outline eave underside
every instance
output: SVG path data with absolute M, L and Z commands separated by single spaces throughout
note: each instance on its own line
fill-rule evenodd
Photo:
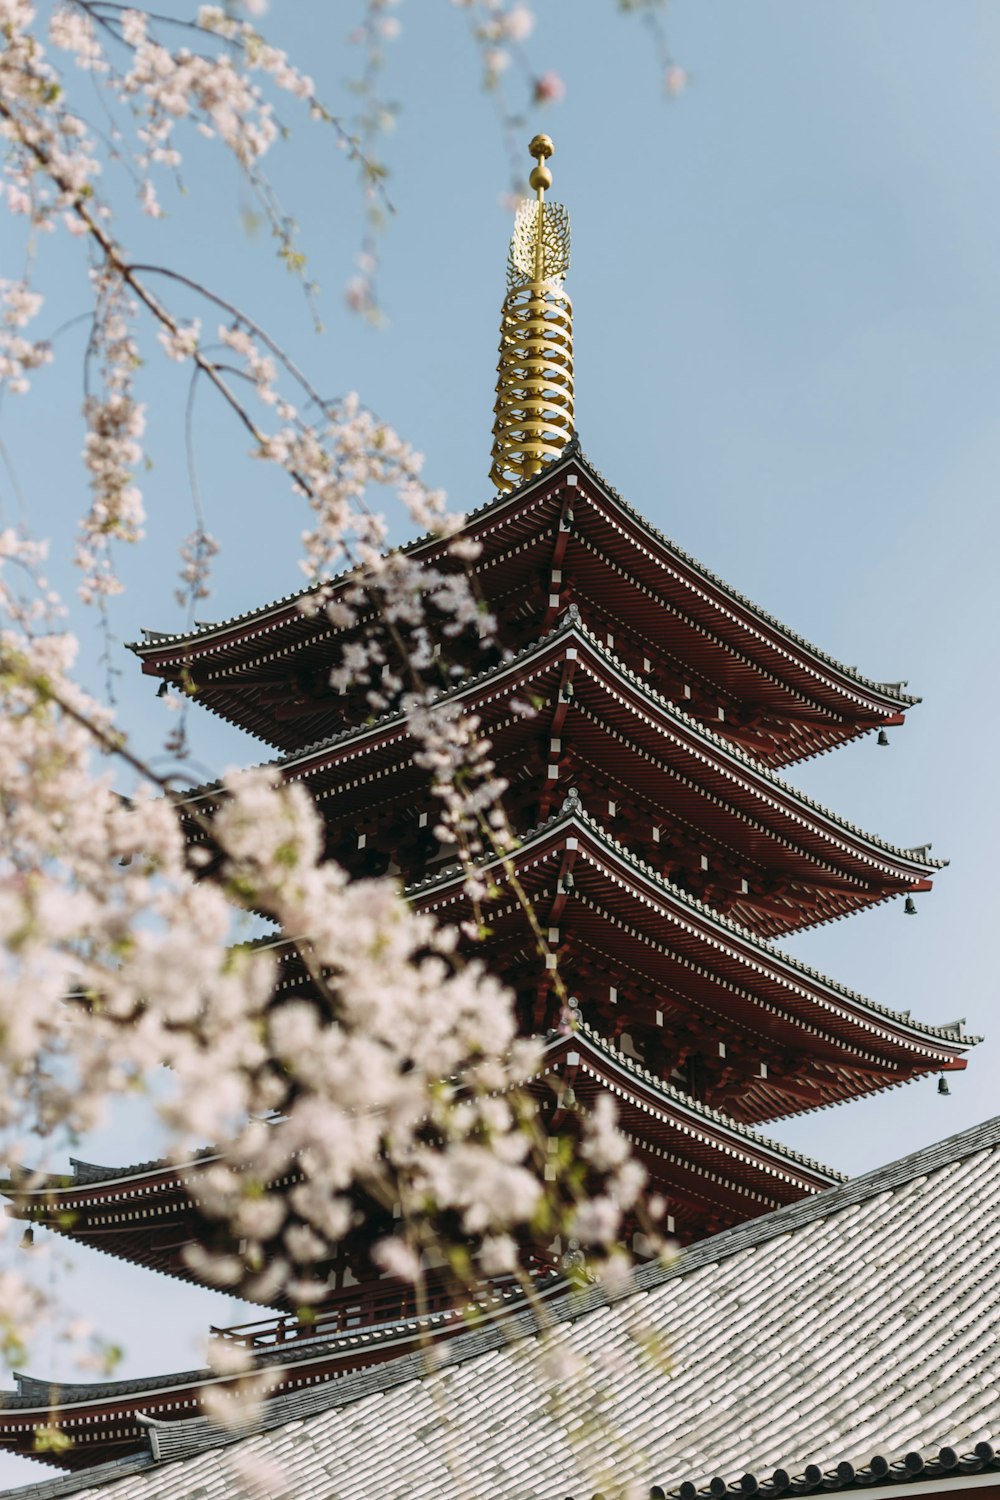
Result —
M 523 829 L 541 822 L 574 784 L 588 809 L 645 860 L 677 883 L 763 937 L 773 937 L 844 916 L 902 893 L 925 891 L 937 863 L 923 850 L 899 850 L 844 822 L 721 743 L 648 692 L 578 629 L 562 629 L 513 663 L 489 672 L 453 699 L 481 718 L 500 769 L 512 786 L 506 802 L 515 826 Z M 412 745 L 401 719 L 390 719 L 274 764 L 276 773 L 307 784 L 329 828 L 328 854 L 359 874 L 381 874 L 376 852 L 412 881 L 440 850 L 432 834 L 437 805 L 424 774 L 413 765 Z M 511 699 L 528 697 L 537 713 L 529 720 L 511 709 Z M 198 793 L 203 807 L 213 806 L 214 788 Z
M 543 1070 L 532 1088 L 549 1128 L 559 1128 L 560 1091 L 571 1086 L 586 1110 L 603 1090 L 615 1097 L 622 1127 L 649 1173 L 650 1189 L 667 1198 L 670 1232 L 685 1245 L 837 1183 L 837 1173 L 760 1136 L 669 1086 L 585 1027 L 574 1035 L 552 1037 L 545 1045 Z M 57 1178 L 16 1198 L 13 1211 L 19 1218 L 49 1228 L 79 1243 L 157 1271 L 199 1283 L 184 1261 L 183 1246 L 211 1234 L 186 1185 L 186 1169 L 154 1164 L 148 1171 L 69 1185 Z M 359 1276 L 367 1261 L 366 1241 L 348 1242 L 345 1254 Z
M 691 711 L 772 766 L 787 764 L 830 748 L 878 726 L 897 722 L 912 701 L 893 689 L 857 678 L 732 594 L 640 523 L 584 466 L 571 492 L 568 469 L 526 487 L 518 502 L 471 520 L 466 530 L 485 544 L 476 570 L 480 585 L 501 617 L 501 637 L 510 648 L 548 627 L 558 610 L 575 601 L 595 630 L 613 634 L 618 652 L 638 667 L 650 652 L 659 687 L 668 697 L 691 689 Z M 294 599 L 189 637 L 152 637 L 137 649 L 145 672 L 177 683 L 188 677 L 209 708 L 277 748 L 290 751 L 342 728 L 342 705 L 323 685 L 338 652 L 338 634 L 323 616 L 304 616 Z M 429 544 L 414 549 L 431 560 L 439 550 Z
M 551 935 L 561 974 L 571 992 L 578 989 L 582 1012 L 601 1031 L 611 1023 L 617 1033 L 641 1031 L 655 1070 L 666 1076 L 686 1059 L 675 1055 L 679 1046 L 697 1054 L 703 1063 L 703 1099 L 746 1123 L 756 1124 L 873 1092 L 931 1071 L 965 1066 L 962 1054 L 969 1043 L 923 1029 L 839 988 L 677 893 L 650 872 L 648 878 L 587 820 L 570 812 L 528 838 L 514 857 L 519 880 L 531 898 L 541 929 Z M 535 1029 L 542 1030 L 556 1019 L 549 986 L 517 899 L 509 892 L 488 909 L 491 933 L 480 951 L 484 961 L 522 995 L 536 994 Z M 414 905 L 453 922 L 464 910 L 461 873 L 457 872 L 411 890 Z M 499 867 L 490 872 L 503 891 L 506 878 Z

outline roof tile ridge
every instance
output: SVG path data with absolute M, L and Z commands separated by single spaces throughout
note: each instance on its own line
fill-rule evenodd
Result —
M 99 1495 L 98 1485 L 113 1483 L 132 1474 L 151 1469 L 155 1465 L 149 1450 L 126 1457 L 112 1459 L 77 1470 L 62 1473 L 13 1488 L 0 1490 L 0 1500 L 58 1500 L 80 1494 L 87 1500 L 87 1495 Z
M 150 639 L 125 643 L 128 650 L 139 653 L 151 642 L 158 644 L 167 642 L 198 641 L 202 635 L 259 618 L 322 591 L 333 588 L 358 575 L 358 568 L 347 568 L 314 580 L 302 588 L 278 597 L 267 604 L 210 622 L 203 622 L 195 631 L 165 632 L 140 627 L 140 634 Z M 494 496 L 477 506 L 451 517 L 458 525 L 445 535 L 428 529 L 389 551 L 406 553 L 438 540 L 446 542 L 474 519 L 479 518 L 521 496 L 552 478 L 559 467 L 582 458 L 578 445 L 569 453 L 562 453 L 541 471 L 507 493 Z
M 352 725 L 297 749 L 257 763 L 247 769 L 252 771 L 278 769 L 301 762 L 323 751 L 345 743 L 353 737 L 362 738 L 395 722 L 406 724 L 406 711 L 394 706 L 373 717 L 362 725 Z M 433 690 L 430 700 L 434 705 L 456 700 L 467 690 L 525 659 L 563 633 L 569 633 L 573 623 L 562 617 L 554 626 L 517 651 L 504 656 L 502 660 L 466 676 L 452 685 Z M 207 795 L 222 788 L 224 782 L 220 779 L 189 788 L 181 795 L 186 799 Z
M 675 542 L 650 521 L 608 481 L 584 453 L 580 452 L 579 461 L 613 500 L 634 517 L 655 537 L 682 561 L 738 603 L 749 608 L 760 618 L 828 665 L 864 686 L 878 689 L 912 706 L 921 701 L 920 697 L 904 693 L 906 680 L 894 683 L 881 681 L 868 677 L 819 648 L 758 605 L 755 601 L 740 592 Z
M 84 1187 L 112 1181 L 131 1175 L 159 1169 L 177 1168 L 189 1165 L 193 1166 L 218 1154 L 217 1148 L 205 1147 L 185 1156 L 181 1162 L 174 1161 L 168 1156 L 150 1159 L 117 1167 L 103 1167 L 69 1158 L 70 1165 L 75 1169 L 79 1166 L 87 1168 L 86 1175 L 75 1175 L 72 1186 Z
M 356 569 L 345 569 L 338 573 L 324 576 L 301 589 L 290 592 L 255 608 L 238 612 L 215 621 L 201 623 L 196 629 L 174 632 L 157 631 L 140 626 L 140 634 L 147 639 L 125 643 L 127 649 L 139 654 L 151 644 L 157 645 L 186 642 L 196 643 L 206 635 L 248 622 L 290 605 L 309 596 L 342 583 L 356 573 Z
M 404 898 L 409 899 L 418 893 L 422 893 L 453 878 L 456 872 L 461 872 L 463 866 L 456 861 L 421 879 L 407 884 L 403 889 Z M 513 853 L 528 841 L 552 829 L 562 821 L 566 814 L 565 802 L 563 807 L 558 809 L 533 827 L 520 834 L 513 848 Z M 477 862 L 486 866 L 495 856 L 488 854 Z
M 953 1023 L 945 1027 L 936 1027 L 914 1020 L 910 1014 L 893 1010 L 842 984 L 783 951 L 774 948 L 754 933 L 667 880 L 633 851 L 618 841 L 595 819 L 587 813 L 576 795 L 566 797 L 561 808 L 537 825 L 522 834 L 517 847 L 523 847 L 528 841 L 553 830 L 565 818 L 575 818 L 590 828 L 603 842 L 636 868 L 648 879 L 689 908 L 728 929 L 773 962 L 776 958 L 795 971 L 826 986 L 835 993 L 880 1015 L 903 1024 L 913 1031 L 970 1046 L 983 1040 L 978 1036 L 956 1038 Z M 407 898 L 426 893 L 435 886 L 451 880 L 463 868 L 457 863 L 453 863 L 405 887 L 404 894 Z M 493 856 L 488 856 L 481 862 L 486 865 Z
M 226 1447 L 253 1432 L 273 1430 L 308 1415 L 315 1415 L 348 1403 L 362 1395 L 427 1375 L 426 1352 L 418 1349 L 391 1356 L 386 1362 L 360 1367 L 307 1389 L 279 1392 L 266 1401 L 252 1423 L 224 1429 L 202 1416 L 163 1421 L 137 1413 L 137 1417 L 161 1436 L 161 1464 L 189 1457 L 199 1452 Z M 441 1346 L 442 1364 L 462 1363 L 474 1355 L 509 1346 L 507 1341 L 539 1332 L 538 1313 L 529 1306 L 512 1309 L 502 1327 L 495 1321 L 462 1332 Z M 573 1302 L 574 1309 L 589 1310 L 596 1298 L 600 1306 L 610 1300 L 600 1288 L 591 1287 Z M 560 1299 L 554 1311 L 558 1317 L 573 1288 L 559 1276 L 547 1291 Z M 287 1359 L 288 1350 L 274 1352 Z
M 773 1139 L 684 1092 L 668 1081 L 657 1076 L 622 1051 L 587 1022 L 582 1020 L 577 1023 L 576 1032 L 569 1035 L 583 1033 L 598 1052 L 607 1054 L 612 1060 L 650 1084 L 660 1093 L 683 1105 L 693 1113 L 709 1120 L 740 1136 L 759 1144 L 776 1154 L 814 1169 L 839 1182 L 847 1182 L 846 1175 Z
M 996 1116 L 936 1142 L 812 1195 L 725 1230 L 683 1249 L 677 1260 L 666 1268 L 648 1264 L 634 1273 L 645 1291 L 674 1276 L 694 1270 L 803 1227 L 812 1220 L 823 1219 L 887 1192 L 893 1192 L 912 1181 L 984 1151 L 1000 1148 L 1000 1116 Z
M 893 1010 L 834 980 L 782 950 L 773 947 L 747 928 L 670 882 L 632 850 L 609 834 L 606 829 L 583 808 L 578 798 L 568 796 L 556 818 L 568 812 L 583 820 L 607 844 L 634 866 L 645 876 L 699 913 L 722 925 L 772 960 L 776 958 L 796 971 L 827 986 L 840 995 L 888 1018 L 905 1023 L 910 1029 L 954 1041 L 954 1023 L 945 1027 L 936 1027 L 913 1020 L 910 1013 Z M 968 1045 L 981 1041 L 981 1037 L 962 1037 L 961 1041 Z M 548 826 L 544 824 L 530 834 L 535 835 Z
M 847 831 L 860 837 L 888 853 L 901 856 L 920 857 L 922 850 L 929 850 L 932 845 L 898 846 L 865 829 L 793 786 L 775 771 L 736 744 L 701 722 L 646 682 L 580 620 L 577 626 L 601 656 L 671 715 L 679 719 L 694 733 L 731 756 L 813 811 L 817 812 Z M 942 869 L 950 863 L 947 859 L 931 859 L 925 856 L 918 861 L 927 868 Z
M 160 1171 L 172 1171 L 179 1174 L 219 1157 L 219 1147 L 204 1147 L 175 1161 L 168 1156 L 146 1160 L 124 1166 L 95 1169 L 101 1171 L 102 1176 L 70 1177 L 63 1173 L 39 1174 L 30 1169 L 24 1169 L 27 1174 L 41 1179 L 41 1187 L 27 1191 L 50 1193 L 54 1191 L 74 1193 L 84 1189 L 125 1180 L 130 1177 L 137 1177 Z M 71 1165 L 75 1159 L 69 1158 Z
M 53 1407 L 75 1404 L 85 1401 L 113 1400 L 117 1397 L 158 1391 L 178 1386 L 185 1386 L 206 1380 L 223 1381 L 226 1377 L 210 1369 L 206 1367 L 113 1381 L 107 1380 L 90 1382 L 50 1380 L 12 1372 L 14 1379 L 30 1387 L 25 1396 L 0 1390 L 0 1410 L 32 1409 L 39 1404 L 39 1399 L 55 1395 Z
M 33 1386 L 36 1396 L 21 1400 L 18 1395 L 0 1391 L 0 1410 L 26 1409 L 27 1401 L 56 1392 L 63 1406 L 69 1402 L 112 1400 L 128 1396 L 135 1397 L 198 1384 L 224 1384 L 233 1377 L 207 1366 L 118 1381 L 65 1383 L 21 1375 L 14 1377 Z M 376 1348 L 386 1339 L 411 1332 L 417 1322 L 425 1325 L 430 1333 L 438 1332 L 450 1314 L 441 1310 L 416 1316 L 407 1315 L 376 1326 L 364 1327 L 305 1342 L 296 1349 L 279 1346 L 256 1351 L 254 1369 L 291 1368 L 324 1355 L 365 1345 Z M 507 1303 L 507 1307 L 495 1307 L 496 1319 L 520 1318 L 532 1305 L 521 1287 L 516 1284 L 499 1292 L 493 1301 Z M 537 1279 L 534 1295 L 546 1301 L 562 1296 L 569 1288 L 563 1273 L 553 1268 Z M 161 1419 L 146 1413 L 136 1413 L 146 1425 L 174 1429 L 178 1420 Z M 202 1417 L 179 1419 L 188 1422 L 204 1421 L 217 1433 L 217 1425 Z M 335 1384 L 339 1376 L 323 1384 Z
M 881 1488 L 902 1481 L 953 1479 L 1000 1469 L 1000 1456 L 989 1441 L 973 1442 L 971 1436 L 951 1444 L 910 1449 L 890 1459 L 880 1452 L 862 1461 L 854 1451 L 851 1460 L 843 1459 L 836 1463 L 832 1459 L 771 1469 L 771 1464 L 762 1465 L 760 1473 L 746 1473 L 728 1482 L 719 1475 L 705 1485 L 696 1477 L 682 1481 L 666 1491 L 657 1486 L 652 1493 L 666 1496 L 666 1500 L 711 1500 L 718 1494 L 773 1497 L 796 1496 L 830 1491 L 855 1490 L 869 1486 Z

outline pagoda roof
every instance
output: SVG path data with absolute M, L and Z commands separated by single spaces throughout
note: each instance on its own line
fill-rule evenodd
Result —
M 554 1074 L 571 1083 L 584 1109 L 600 1091 L 610 1091 L 617 1101 L 620 1124 L 648 1166 L 654 1183 L 669 1193 L 669 1207 L 678 1217 L 678 1231 L 691 1220 L 685 1204 L 693 1201 L 695 1217 L 708 1211 L 725 1223 L 741 1222 L 845 1180 L 830 1169 L 735 1122 L 658 1079 L 584 1025 L 570 1034 L 550 1036 L 544 1044 L 538 1079 Z M 54 1383 L 18 1373 L 15 1394 L 0 1393 L 0 1441 L 30 1452 L 35 1427 L 55 1422 L 74 1439 L 74 1447 L 50 1461 L 77 1466 L 110 1448 L 136 1446 L 142 1439 L 140 1415 L 172 1421 L 199 1409 L 200 1390 L 209 1384 L 225 1386 L 226 1378 L 197 1370 L 139 1380 Z M 315 1329 L 292 1322 L 287 1343 L 284 1324 L 248 1325 L 260 1367 L 279 1370 L 278 1391 L 288 1391 L 343 1377 L 345 1371 L 367 1361 L 382 1361 L 421 1338 L 448 1339 L 462 1326 L 463 1310 L 448 1308 L 419 1318 L 384 1315 L 352 1327 L 337 1308 L 318 1310 Z M 157 1197 L 182 1185 L 184 1168 L 162 1160 L 125 1170 L 75 1163 L 76 1183 L 58 1177 L 35 1185 L 18 1206 L 18 1214 L 89 1242 L 86 1224 L 77 1232 L 64 1216 L 92 1205 L 119 1210 L 123 1234 L 134 1234 L 136 1221 L 157 1219 Z M 493 1309 L 507 1318 L 515 1313 L 521 1292 L 513 1286 L 492 1292 Z M 548 1300 L 566 1291 L 557 1274 L 551 1273 L 536 1283 L 536 1294 Z M 353 1290 L 338 1295 L 349 1300 L 362 1294 Z M 33 1200 L 44 1205 L 43 1215 L 33 1212 Z M 242 1339 L 243 1329 L 229 1331 Z
M 584 902 L 594 933 L 591 945 L 603 955 L 619 950 L 641 975 L 651 975 L 664 992 L 674 985 L 678 1004 L 696 1010 L 691 996 L 695 985 L 702 991 L 701 1006 L 723 1028 L 743 1027 L 758 1035 L 762 1060 L 789 1045 L 821 1065 L 804 1099 L 799 1087 L 797 1104 L 782 1091 L 783 1080 L 776 1076 L 756 1080 L 737 1103 L 743 1120 L 758 1123 L 889 1086 L 924 1072 L 965 1067 L 963 1052 L 980 1039 L 961 1035 L 961 1021 L 935 1027 L 914 1020 L 910 1013 L 883 1006 L 788 955 L 680 889 L 618 842 L 570 796 L 559 812 L 524 836 L 512 856 L 520 879 L 535 901 Z M 415 907 L 444 915 L 464 900 L 464 870 L 454 864 L 406 889 Z M 499 943 L 510 944 L 510 928 L 501 924 L 518 920 L 516 901 L 490 908 L 490 922 Z M 557 891 L 565 857 L 574 861 L 572 894 Z M 500 888 L 506 884 L 502 859 L 483 864 Z M 582 923 L 571 915 L 560 918 L 559 935 L 579 933 Z M 483 954 L 489 964 L 489 942 Z
M 680 1173 L 703 1178 L 699 1194 L 734 1221 L 766 1211 L 805 1193 L 817 1192 L 843 1179 L 836 1171 L 739 1123 L 651 1073 L 584 1022 L 574 1033 L 549 1036 L 543 1047 L 539 1078 L 571 1068 L 591 1081 L 576 1088 L 585 1104 L 601 1089 L 612 1091 L 618 1102 L 623 1127 L 659 1179 Z M 25 1190 L 14 1182 L 0 1183 L 0 1190 L 17 1199 L 8 1212 L 108 1253 L 187 1280 L 197 1280 L 179 1258 L 152 1253 L 143 1238 L 159 1222 L 162 1201 L 187 1194 L 186 1175 L 217 1156 L 204 1152 L 184 1163 L 164 1159 L 122 1167 L 104 1167 L 72 1160 L 73 1176 L 32 1174 Z M 106 1216 L 107 1225 L 73 1224 L 71 1215 L 96 1209 Z
M 746 1142 L 748 1151 L 759 1149 L 772 1157 L 777 1165 L 783 1163 L 805 1169 L 805 1175 L 822 1180 L 824 1187 L 845 1179 L 841 1173 L 785 1145 L 768 1139 L 755 1129 L 740 1123 L 652 1074 L 588 1024 L 582 1021 L 576 1031 L 546 1037 L 543 1047 L 543 1071 L 548 1071 L 571 1050 L 583 1051 L 600 1069 L 600 1075 L 607 1083 L 626 1081 L 641 1089 L 661 1107 L 668 1103 L 682 1113 L 685 1119 Z M 72 1176 L 57 1174 L 40 1178 L 33 1174 L 33 1187 L 22 1196 L 27 1199 L 61 1193 L 80 1198 L 81 1205 L 86 1199 L 86 1189 L 111 1186 L 127 1194 L 134 1183 L 150 1184 L 153 1178 L 178 1178 L 180 1173 L 219 1159 L 218 1151 L 201 1152 L 181 1164 L 165 1158 L 117 1167 L 100 1166 L 71 1158 Z M 60 1209 L 77 1206 L 60 1200 Z M 5 1193 L 12 1184 L 3 1183 L 0 1187 Z
M 831 883 L 824 904 L 817 910 L 804 901 L 774 924 L 774 931 L 785 931 L 838 916 L 907 889 L 927 889 L 928 877 L 949 861 L 931 857 L 929 844 L 903 848 L 868 832 L 792 786 L 771 769 L 655 691 L 584 625 L 573 605 L 551 631 L 506 660 L 469 677 L 438 697 L 438 702 L 468 705 L 484 712 L 488 733 L 490 713 L 499 713 L 504 696 L 528 691 L 573 654 L 576 673 L 586 675 L 601 698 L 590 711 L 580 700 L 581 683 L 575 680 L 573 709 L 592 715 L 623 746 L 622 730 L 655 781 L 664 772 L 702 794 L 705 823 L 720 825 L 715 835 L 724 846 L 738 823 L 755 839 L 762 833 L 777 842 L 782 852 L 797 851 Z M 350 728 L 266 763 L 288 780 L 302 780 L 336 793 L 344 764 L 408 740 L 405 714 L 390 710 L 363 727 Z M 210 800 L 222 789 L 217 782 L 191 789 L 187 801 Z M 408 752 L 401 752 L 397 770 L 412 780 L 412 761 Z M 385 788 L 386 766 L 374 773 Z
M 569 489 L 590 503 L 600 534 L 613 542 L 609 550 L 581 533 L 581 546 L 601 552 L 630 598 L 637 591 L 658 608 L 689 619 L 691 647 L 729 662 L 734 691 L 755 683 L 804 718 L 794 742 L 778 755 L 778 761 L 795 760 L 864 732 L 874 724 L 898 722 L 901 711 L 921 700 L 905 692 L 906 683 L 877 681 L 834 659 L 724 582 L 643 518 L 577 450 L 568 450 L 553 465 L 509 494 L 497 497 L 466 515 L 462 532 L 488 546 L 478 570 L 508 559 L 528 546 L 549 527 L 557 527 Z M 143 640 L 130 644 L 149 673 L 174 681 L 195 663 L 208 668 L 197 695 L 211 709 L 270 742 L 293 749 L 296 729 L 280 729 L 264 709 L 243 703 L 235 683 L 250 660 L 275 665 L 305 648 L 341 635 L 321 611 L 310 611 L 310 602 L 356 581 L 356 573 L 345 572 L 246 612 L 184 632 L 143 631 Z M 445 554 L 449 539 L 426 534 L 401 549 L 411 556 L 433 560 Z
M 550 1326 L 570 1370 L 554 1406 L 543 1366 L 528 1358 L 537 1333 L 529 1316 L 519 1325 L 483 1326 L 441 1345 L 433 1375 L 417 1352 L 345 1376 L 335 1383 L 283 1393 L 265 1406 L 254 1432 L 221 1430 L 201 1417 L 146 1423 L 143 1451 L 121 1462 L 12 1492 L 9 1500 L 159 1500 L 165 1492 L 181 1500 L 230 1491 L 233 1459 L 277 1465 L 296 1500 L 328 1500 L 332 1477 L 340 1500 L 368 1500 L 372 1494 L 419 1494 L 429 1500 L 453 1500 L 458 1453 L 463 1487 L 479 1495 L 526 1493 L 590 1500 L 596 1489 L 633 1480 L 660 1497 L 783 1496 L 915 1481 L 917 1490 L 993 1484 L 999 1463 L 989 1440 L 1000 1433 L 1000 1387 L 994 1377 L 1000 1338 L 1000 1120 L 992 1120 L 904 1159 L 690 1247 L 671 1267 L 644 1266 L 619 1301 L 597 1288 L 549 1309 Z M 648 1350 L 655 1339 L 669 1353 L 669 1367 Z
M 641 1131 L 648 1142 L 658 1135 L 649 1116 L 658 1117 L 687 1138 L 687 1149 L 695 1156 L 701 1156 L 718 1171 L 718 1157 L 741 1158 L 744 1165 L 752 1169 L 752 1180 L 759 1186 L 761 1170 L 800 1193 L 820 1190 L 846 1180 L 843 1174 L 765 1136 L 662 1079 L 616 1047 L 586 1022 L 580 1022 L 574 1031 L 548 1039 L 543 1053 L 546 1070 L 567 1062 L 583 1068 L 617 1097 L 621 1124 L 636 1146 L 642 1146 L 633 1122 L 643 1115 L 647 1117 Z
M 93 1249 L 195 1285 L 204 1285 L 204 1280 L 189 1268 L 182 1252 L 195 1230 L 191 1217 L 197 1213 L 188 1182 L 189 1173 L 219 1157 L 217 1151 L 203 1151 L 180 1163 L 162 1159 L 112 1168 L 71 1159 L 72 1174 L 44 1174 L 28 1171 L 0 1182 L 0 1194 L 14 1201 L 6 1206 L 6 1213 L 54 1230 Z M 75 1226 L 68 1216 L 84 1212 L 90 1216 L 87 1222 Z
M 529 851 L 534 843 L 546 835 L 574 824 L 579 831 L 596 836 L 604 851 L 632 867 L 643 879 L 652 883 L 690 912 L 718 924 L 721 930 L 752 946 L 760 958 L 818 983 L 832 994 L 863 1007 L 877 1017 L 900 1023 L 915 1035 L 972 1045 L 981 1041 L 981 1037 L 961 1036 L 961 1022 L 932 1025 L 914 1021 L 909 1011 L 900 1011 L 884 1006 L 841 984 L 790 955 L 781 953 L 735 922 L 671 883 L 608 832 L 599 821 L 585 812 L 572 793 L 566 798 L 562 808 L 544 823 L 524 835 L 520 850 Z M 434 887 L 452 883 L 465 877 L 461 866 L 453 864 L 407 888 L 406 895 L 417 901 Z M 484 868 L 493 869 L 496 862 L 486 862 Z M 263 938 L 264 945 L 274 940 Z

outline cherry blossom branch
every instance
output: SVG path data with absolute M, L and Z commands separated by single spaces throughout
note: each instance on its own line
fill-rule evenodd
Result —
M 191 1172 L 192 1193 L 219 1230 L 219 1244 L 192 1246 L 191 1267 L 208 1278 L 259 1297 L 323 1298 L 328 1268 L 359 1214 L 389 1226 L 394 1202 L 407 1204 L 402 1248 L 452 1247 L 458 1267 L 514 1265 L 539 1226 L 574 1237 L 597 1257 L 610 1250 L 642 1178 L 606 1110 L 568 1115 L 576 1137 L 553 1154 L 543 1116 L 525 1090 L 539 1073 L 538 1045 L 518 1038 L 512 998 L 462 947 L 461 934 L 407 908 L 391 881 L 353 881 L 324 855 L 324 823 L 301 785 L 281 783 L 272 767 L 226 780 L 209 812 L 191 804 L 172 773 L 160 775 L 71 680 L 71 639 L 35 626 L 49 617 L 45 596 L 19 601 L 3 574 L 36 558 L 29 543 L 0 532 L 0 1024 L 0 1133 L 18 1160 L 17 1133 L 48 1139 L 92 1125 L 104 1101 L 169 1067 L 174 1089 L 158 1110 L 176 1155 L 200 1136 L 221 1142 L 219 1160 Z M 436 648 L 467 631 L 480 644 L 492 635 L 468 566 L 476 550 L 420 475 L 420 456 L 352 396 L 326 401 L 275 340 L 233 304 L 181 272 L 130 259 L 98 184 L 99 147 L 66 102 L 62 78 L 45 59 L 27 0 L 1 0 L 0 135 L 8 150 L 8 206 L 37 228 L 61 225 L 93 248 L 95 313 L 85 368 L 86 465 L 92 494 L 79 545 L 86 587 L 103 612 L 116 585 L 110 548 L 142 536 L 142 499 L 136 484 L 144 416 L 134 389 L 140 324 L 148 315 L 169 358 L 190 363 L 187 440 L 194 392 L 209 382 L 261 457 L 274 464 L 311 508 L 303 608 L 324 611 L 345 645 L 330 684 L 365 696 L 369 712 L 399 706 L 442 808 L 438 836 L 458 851 L 473 913 L 480 918 L 492 894 L 481 867 L 497 855 L 541 954 L 547 951 L 537 914 L 518 877 L 497 767 L 479 723 L 446 698 L 455 678 Z M 134 121 L 145 208 L 159 214 L 151 168 L 179 166 L 176 123 L 187 119 L 218 135 L 254 188 L 289 258 L 298 255 L 259 164 L 279 128 L 254 72 L 325 118 L 309 81 L 250 27 L 211 7 L 192 28 L 225 44 L 216 55 L 163 48 L 150 29 L 170 21 L 102 0 L 69 0 L 54 12 L 51 36 Z M 367 0 L 360 139 L 329 117 L 363 172 L 371 230 L 384 203 L 383 166 L 374 160 L 381 44 L 393 34 L 384 0 Z M 52 353 L 25 333 L 41 302 L 26 280 L 0 285 L 0 379 L 17 391 Z M 367 500 L 370 484 L 393 486 L 411 521 L 442 539 L 435 564 L 386 550 L 386 525 Z M 292 980 L 278 994 L 276 958 L 264 945 L 232 945 L 233 914 L 263 912 L 285 936 Z M 226 315 L 221 353 L 169 307 L 167 281 Z M 183 560 L 191 604 L 204 585 L 208 540 L 193 471 L 196 529 Z M 488 7 L 512 49 L 531 26 L 526 5 Z M 128 68 L 115 70 L 100 44 L 111 35 L 129 51 Z M 112 785 L 111 768 L 137 783 L 127 804 Z M 318 580 L 344 562 L 354 575 L 335 587 Z

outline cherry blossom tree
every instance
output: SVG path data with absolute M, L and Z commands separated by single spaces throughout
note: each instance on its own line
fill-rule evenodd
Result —
M 539 1065 L 536 1044 L 518 1039 L 510 996 L 460 945 L 459 934 L 409 910 L 391 881 L 353 881 L 322 855 L 322 824 L 305 791 L 260 771 L 227 778 L 218 811 L 208 819 L 183 799 L 184 705 L 167 772 L 140 757 L 110 706 L 85 693 L 73 676 L 77 648 L 45 577 L 45 540 L 10 528 L 0 535 L 0 1138 L 11 1171 L 97 1122 L 109 1098 L 144 1087 L 165 1066 L 172 1081 L 154 1102 L 178 1158 L 203 1139 L 219 1143 L 222 1155 L 200 1177 L 200 1200 L 225 1231 L 227 1248 L 193 1246 L 192 1265 L 208 1279 L 268 1301 L 280 1292 L 306 1304 L 324 1295 L 322 1271 L 355 1215 L 402 1207 L 394 1230 L 375 1246 L 379 1266 L 414 1280 L 429 1249 L 443 1249 L 460 1275 L 516 1271 L 521 1240 L 542 1228 L 574 1234 L 605 1268 L 617 1266 L 620 1217 L 638 1202 L 643 1180 L 607 1105 L 572 1123 L 572 1149 L 552 1155 L 524 1085 Z M 326 611 L 350 644 L 330 667 L 333 685 L 365 692 L 371 709 L 401 708 L 440 803 L 439 837 L 458 850 L 474 910 L 489 898 L 477 869 L 487 851 L 506 858 L 514 844 L 489 746 L 475 721 L 438 703 L 451 638 L 489 643 L 494 628 L 466 568 L 475 554 L 441 493 L 423 483 L 419 454 L 356 396 L 327 401 L 271 331 L 221 293 L 173 266 L 132 260 L 120 236 L 115 183 L 124 177 L 153 221 L 189 149 L 220 150 L 234 159 L 288 269 L 300 275 L 305 261 L 264 165 L 286 107 L 304 128 L 330 130 L 357 173 L 365 209 L 364 246 L 346 297 L 362 315 L 378 316 L 376 244 L 382 206 L 380 58 L 399 28 L 390 0 L 368 0 L 357 40 L 365 60 L 357 122 L 350 127 L 329 113 L 308 75 L 267 39 L 262 4 L 205 5 L 181 19 L 103 0 L 0 0 L 0 108 L 4 208 L 24 234 L 26 274 L 0 283 L 0 379 L 8 414 L 53 360 L 53 346 L 37 333 L 45 303 L 32 275 L 33 247 L 43 235 L 70 236 L 87 263 L 90 284 L 81 511 L 76 550 L 81 601 L 100 614 L 121 586 L 116 556 L 142 542 L 145 410 L 135 388 L 142 359 L 160 357 L 188 368 L 260 459 L 311 511 L 302 557 L 305 610 Z M 488 87 L 499 95 L 511 64 L 535 102 L 559 99 L 562 81 L 527 54 L 534 19 L 527 4 L 468 0 L 466 10 Z M 52 1309 L 17 1259 L 0 1271 L 0 1343 L 15 1360 Z M 294 939 L 311 997 L 277 1005 L 273 950 L 232 941 L 234 911 L 258 913 Z M 419 565 L 387 547 L 386 504 L 448 543 L 441 566 Z M 180 598 L 190 611 L 204 595 L 216 543 L 201 521 L 180 546 Z M 631 4 L 652 27 L 669 92 L 683 86 L 652 1 Z M 333 595 L 319 580 L 347 570 L 354 583 Z

